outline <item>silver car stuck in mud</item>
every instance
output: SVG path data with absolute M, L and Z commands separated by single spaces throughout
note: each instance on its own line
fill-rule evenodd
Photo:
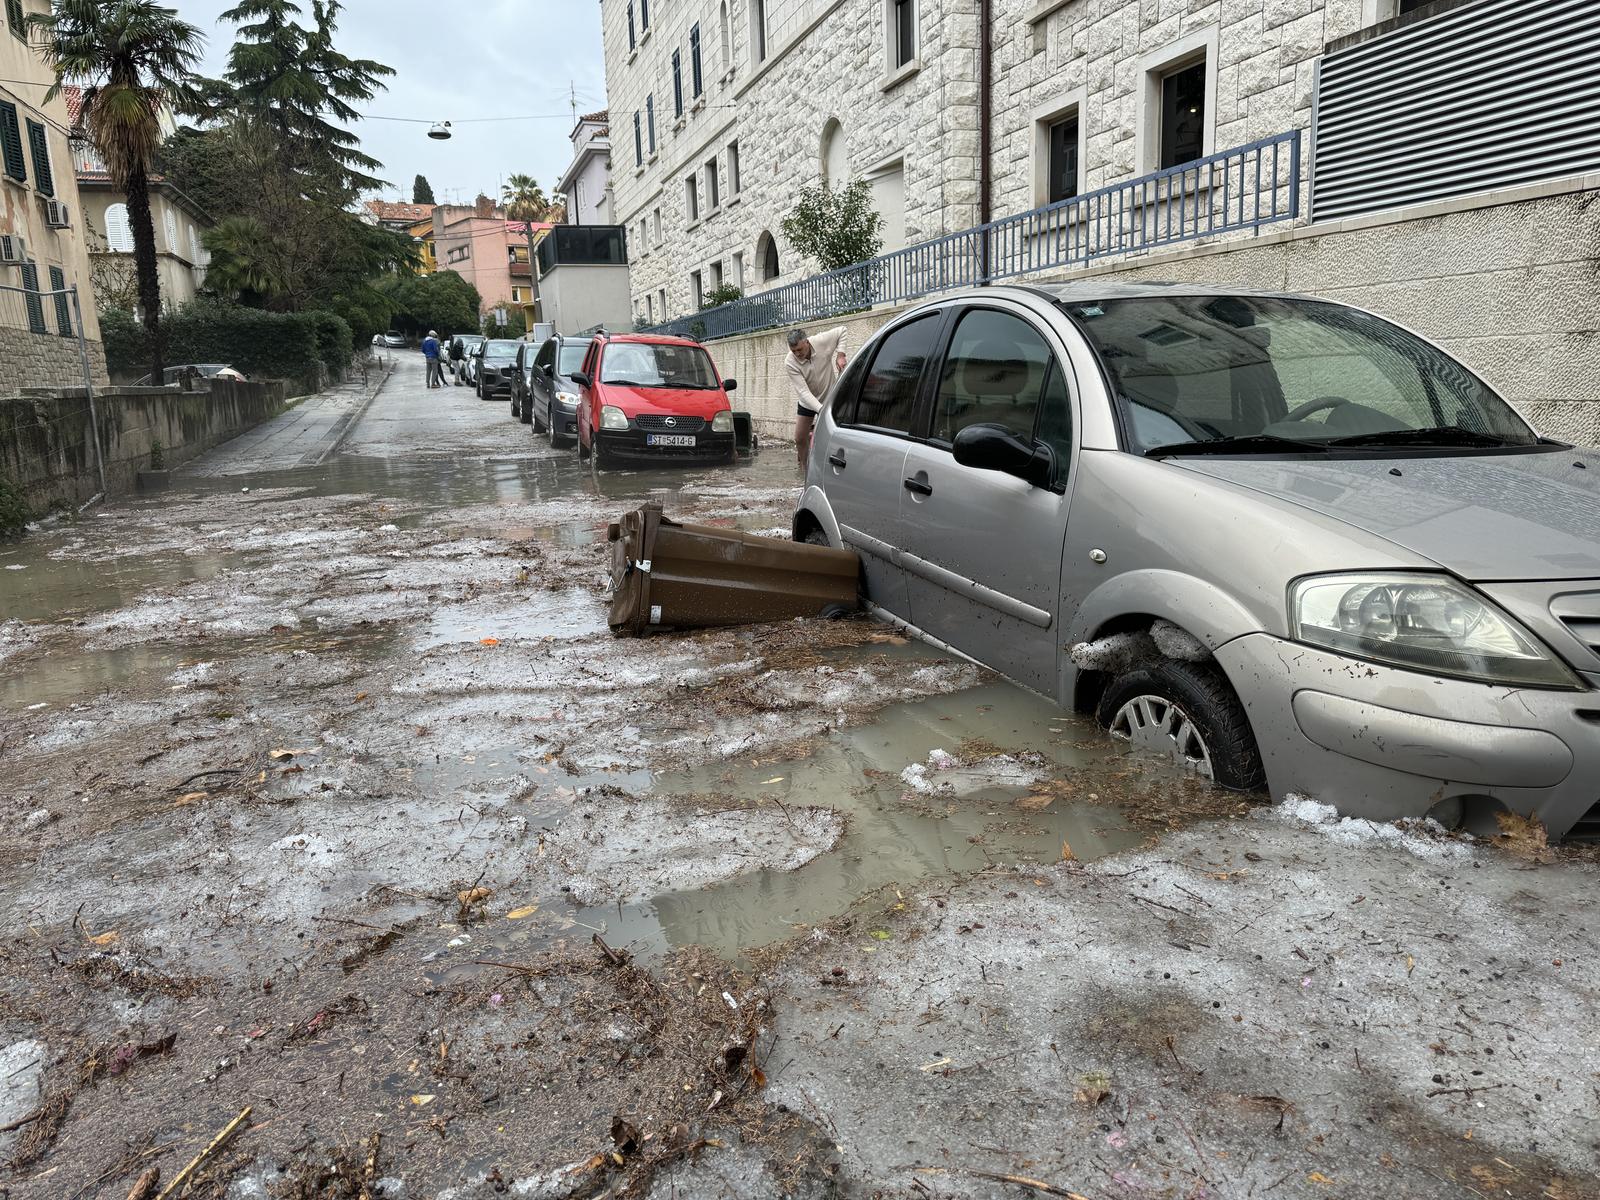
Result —
M 1600 839 L 1600 454 L 1541 437 L 1470 369 L 1416 334 L 1354 307 L 1310 298 L 1185 286 L 1102 284 L 972 290 L 895 316 L 847 367 L 820 416 L 793 535 L 860 551 L 868 599 L 882 614 L 1067 706 L 1094 713 L 1113 735 L 1167 756 L 1225 787 L 1311 795 L 1351 815 L 1389 819 L 1430 814 L 1447 823 L 1489 828 L 1501 809 L 1538 816 L 1555 836 Z

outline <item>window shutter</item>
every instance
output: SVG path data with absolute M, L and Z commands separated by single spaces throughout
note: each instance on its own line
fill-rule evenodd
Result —
M 6 0 L 7 16 L 11 31 L 17 36 L 26 39 L 26 29 L 25 18 L 22 0 Z
M 39 293 L 39 278 L 36 264 L 30 262 L 22 265 L 21 272 L 23 282 L 30 329 L 33 333 L 43 334 L 48 332 L 45 322 L 42 300 Z
M 28 178 L 22 140 L 21 130 L 15 105 L 8 102 L 0 102 L 0 149 L 3 153 L 5 174 L 19 182 L 26 183 Z
M 177 255 L 182 254 L 179 247 L 177 223 L 173 212 L 169 207 L 164 213 L 164 227 L 166 235 L 168 252 Z
M 134 242 L 128 210 L 125 204 L 118 203 L 108 206 L 105 216 L 107 248 L 111 253 L 132 253 L 134 249 Z
M 42 124 L 29 120 L 27 125 L 37 190 L 47 197 L 54 197 L 55 193 L 46 128 Z
M 59 294 L 54 297 L 58 329 L 61 337 L 73 337 L 74 333 L 72 324 L 70 299 L 66 292 L 66 283 L 64 272 L 58 267 L 50 267 L 51 289 Z

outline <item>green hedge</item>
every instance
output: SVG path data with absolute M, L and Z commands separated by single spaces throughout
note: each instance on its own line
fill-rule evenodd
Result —
M 350 325 L 331 312 L 275 313 L 199 298 L 163 318 L 167 342 L 167 364 L 227 362 L 248 376 L 295 380 L 306 379 L 319 361 L 334 373 L 346 368 L 354 348 Z M 110 312 L 102 315 L 102 328 L 110 369 L 141 374 L 148 370 L 150 355 L 144 329 L 130 313 Z

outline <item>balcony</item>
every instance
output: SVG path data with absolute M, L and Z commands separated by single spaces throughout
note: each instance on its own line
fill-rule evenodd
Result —
M 625 227 L 612 225 L 579 226 L 575 225 L 556 225 L 537 247 L 541 276 L 565 265 L 592 266 L 623 266 L 627 264 Z

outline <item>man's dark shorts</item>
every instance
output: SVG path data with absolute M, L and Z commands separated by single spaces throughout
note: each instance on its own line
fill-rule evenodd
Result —
M 801 417 L 811 417 L 814 421 L 820 414 L 820 410 L 812 410 L 797 404 L 797 415 Z

